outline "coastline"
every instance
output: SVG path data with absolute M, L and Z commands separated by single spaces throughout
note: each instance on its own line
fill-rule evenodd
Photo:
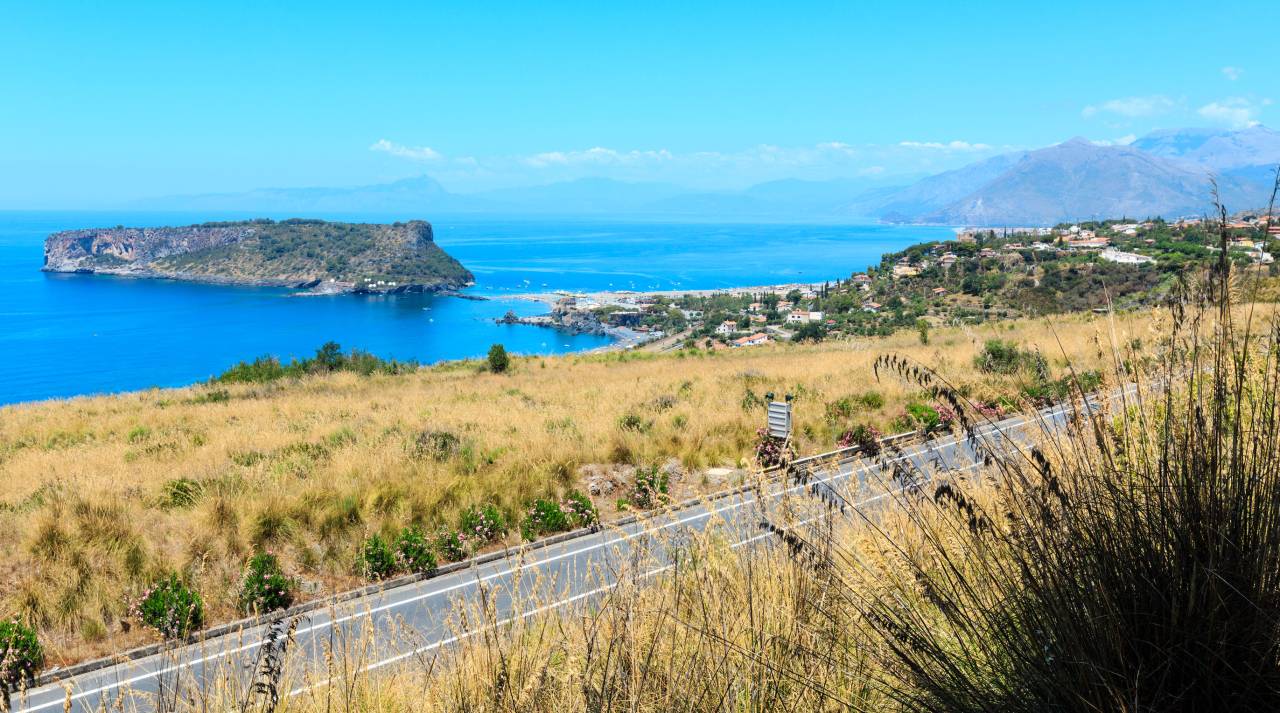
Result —
M 784 293 L 793 290 L 814 289 L 819 283 L 784 283 L 778 284 L 701 289 L 665 290 L 627 290 L 534 292 L 506 295 L 502 299 L 539 303 L 552 309 L 544 314 L 514 318 L 510 315 L 495 319 L 495 323 L 518 324 L 543 328 L 571 334 L 598 334 L 615 340 L 610 344 L 586 350 L 579 353 L 593 354 L 632 350 L 669 339 L 671 337 L 654 338 L 647 334 L 626 327 L 596 324 L 589 330 L 578 326 L 557 321 L 554 309 L 560 301 L 568 298 L 592 303 L 600 307 L 612 306 L 633 307 L 644 300 L 660 297 L 670 298 L 754 294 L 767 292 Z
M 504 298 L 543 303 L 554 306 L 559 300 L 569 297 L 595 301 L 602 305 L 613 304 L 630 304 L 641 298 L 665 297 L 676 298 L 685 296 L 702 297 L 725 294 L 734 295 L 809 289 L 821 282 L 795 282 L 791 283 L 700 289 L 655 290 L 613 290 L 572 292 L 568 291 L 519 293 L 504 296 Z

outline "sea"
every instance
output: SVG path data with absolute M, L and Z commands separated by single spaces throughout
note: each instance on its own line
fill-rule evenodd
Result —
M 482 356 L 496 342 L 519 354 L 550 355 L 608 347 L 609 337 L 569 334 L 543 327 L 494 323 L 509 309 L 522 316 L 546 313 L 547 304 L 518 297 L 534 293 L 621 290 L 698 290 L 786 283 L 817 283 L 844 277 L 879 262 L 881 255 L 918 242 L 951 237 L 950 228 L 882 225 L 672 223 L 592 219 L 442 217 L 432 221 L 437 243 L 476 274 L 476 285 L 466 292 L 483 300 L 427 295 L 377 296 L 301 296 L 288 289 L 218 286 L 174 281 L 41 273 L 44 237 L 61 230 L 92 227 L 181 225 L 254 216 L 178 213 L 78 212 L 0 212 L 0 404 L 192 384 L 207 379 L 240 361 L 270 354 L 285 359 L 308 356 L 328 340 L 385 357 L 429 363 Z M 404 216 L 336 215 L 307 216 L 384 223 Z

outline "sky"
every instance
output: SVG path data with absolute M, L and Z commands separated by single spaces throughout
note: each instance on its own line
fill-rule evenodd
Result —
M 300 2 L 8 2 L 0 22 L 0 208 L 98 208 L 146 197 L 281 187 L 366 185 L 426 174 L 458 193 L 587 177 L 674 183 L 703 189 L 737 188 L 772 179 L 882 178 L 942 171 L 1007 150 L 1042 147 L 1076 136 L 1121 144 L 1158 127 L 1280 125 L 1280 52 L 1261 33 L 1280 19 L 1273 1 L 1218 3 L 1142 2 L 1015 3 L 839 2 L 456 3 Z

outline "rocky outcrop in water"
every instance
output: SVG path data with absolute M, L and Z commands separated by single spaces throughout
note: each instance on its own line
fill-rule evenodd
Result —
M 56 233 L 46 238 L 44 271 L 101 274 L 236 284 L 286 286 L 323 292 L 392 293 L 456 290 L 473 283 L 473 275 L 434 243 L 432 226 L 424 221 L 388 224 L 357 224 L 294 219 L 283 221 L 260 220 L 204 224 L 180 227 L 83 229 Z

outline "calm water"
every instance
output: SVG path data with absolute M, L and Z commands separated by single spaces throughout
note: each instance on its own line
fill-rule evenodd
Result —
M 175 225 L 232 217 L 224 215 L 109 213 L 0 213 L 0 403 L 192 383 L 257 355 L 304 356 L 329 339 L 384 356 L 426 362 L 480 356 L 496 341 L 521 354 L 552 354 L 604 346 L 607 338 L 568 335 L 537 327 L 498 325 L 491 321 L 511 308 L 519 314 L 539 314 L 546 308 L 511 296 L 534 291 L 624 289 L 697 289 L 833 279 L 878 262 L 881 254 L 915 242 L 948 236 L 949 229 L 917 227 L 615 223 L 606 221 L 443 219 L 434 221 L 437 242 L 476 274 L 475 294 L 492 298 L 489 302 L 426 296 L 370 297 L 349 296 L 299 297 L 279 289 L 208 286 L 163 281 L 41 273 L 43 238 L 56 230 L 117 225 Z M 395 217 L 362 215 L 323 217 L 377 221 Z

